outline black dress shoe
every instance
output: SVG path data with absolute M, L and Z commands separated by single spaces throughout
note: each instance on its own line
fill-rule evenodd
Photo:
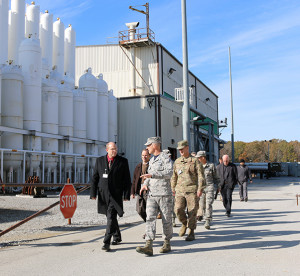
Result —
M 113 245 L 117 245 L 121 243 L 122 240 L 113 240 L 111 244 Z
M 226 212 L 226 216 L 229 217 L 231 216 L 230 213 Z
M 106 251 L 106 252 L 110 251 L 110 244 L 105 244 L 102 246 L 102 250 Z

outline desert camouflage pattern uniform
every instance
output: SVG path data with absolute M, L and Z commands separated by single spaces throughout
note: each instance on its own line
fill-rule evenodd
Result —
M 214 201 L 214 197 L 215 189 L 217 189 L 219 184 L 219 178 L 216 169 L 215 165 L 212 163 L 205 163 L 207 164 L 203 165 L 206 184 L 206 186 L 203 191 L 202 195 L 200 198 L 199 204 L 199 208 L 197 214 L 197 216 L 203 216 L 205 220 L 207 220 L 211 221 L 212 219 L 213 208 L 212 205 Z
M 148 195 L 146 209 L 147 216 L 146 221 L 146 240 L 154 240 L 156 232 L 156 218 L 159 212 L 161 213 L 162 219 L 164 239 L 169 240 L 171 239 L 173 234 L 172 219 L 173 206 L 172 197 L 172 192 L 170 183 L 170 179 L 172 175 L 173 164 L 168 154 L 161 152 L 155 159 L 154 155 L 149 161 L 148 174 L 152 174 L 152 178 L 147 178 L 144 183 L 148 188 Z
M 174 162 L 173 170 L 173 174 L 171 179 L 171 183 L 172 191 L 176 193 L 175 196 L 175 205 L 174 209 L 178 219 L 181 223 L 185 225 L 192 230 L 196 229 L 196 217 L 199 204 L 199 200 L 197 196 L 197 191 L 201 191 L 204 189 L 205 185 L 204 173 L 202 164 L 199 162 L 197 158 L 190 156 L 186 158 L 182 156 Z M 185 210 L 187 206 L 188 211 L 188 215 L 187 217 Z

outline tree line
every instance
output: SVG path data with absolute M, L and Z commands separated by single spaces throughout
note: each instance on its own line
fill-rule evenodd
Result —
M 300 142 L 296 140 L 288 142 L 284 140 L 276 139 L 259 141 L 248 142 L 244 142 L 240 141 L 234 142 L 234 162 L 239 162 L 240 159 L 243 159 L 247 162 L 300 162 Z M 221 156 L 227 153 L 232 161 L 231 148 L 231 143 L 229 140 L 220 151 L 220 156 Z

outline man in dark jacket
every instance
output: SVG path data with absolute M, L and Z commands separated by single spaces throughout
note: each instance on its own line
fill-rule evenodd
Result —
M 244 201 L 247 202 L 248 200 L 248 196 L 247 187 L 248 181 L 249 179 L 251 184 L 252 182 L 251 173 L 249 168 L 245 165 L 245 161 L 246 160 L 242 159 L 240 161 L 240 166 L 237 166 L 238 178 L 239 189 L 240 201 Z
M 223 163 L 217 166 L 218 173 L 220 180 L 220 189 L 223 200 L 223 204 L 226 210 L 226 214 L 229 218 L 230 217 L 231 211 L 232 199 L 232 195 L 234 188 L 237 183 L 237 170 L 236 166 L 232 163 L 229 162 L 229 157 L 228 155 L 224 155 L 222 159 Z
M 137 200 L 136 209 L 138 213 L 145 222 L 146 222 L 146 207 L 147 193 L 145 190 L 141 196 L 139 195 L 141 187 L 141 184 L 145 183 L 143 178 L 141 178 L 141 175 L 147 174 L 148 170 L 149 163 L 150 157 L 149 151 L 146 149 L 144 149 L 141 156 L 142 162 L 137 165 L 134 171 L 133 178 L 133 180 L 131 190 L 131 194 L 132 198 L 138 197 L 137 198 Z
M 110 243 L 113 235 L 113 240 L 112 244 L 116 245 L 122 241 L 119 227 L 117 219 L 118 214 L 121 218 L 123 215 L 123 200 L 130 200 L 130 194 L 131 184 L 130 173 L 127 159 L 117 155 L 117 148 L 114 142 L 109 142 L 106 146 L 107 155 L 97 158 L 91 185 L 90 198 L 95 200 L 98 195 L 98 213 L 107 215 L 107 224 L 104 242 L 102 249 L 106 251 L 110 251 Z

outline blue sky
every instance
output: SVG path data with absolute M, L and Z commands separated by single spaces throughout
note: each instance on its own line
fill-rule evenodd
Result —
M 283 139 L 288 141 L 299 140 L 300 132 L 300 0 L 266 0 L 262 1 L 254 0 L 249 1 L 235 0 L 187 0 L 188 34 L 189 69 L 219 96 L 219 119 L 228 118 L 228 127 L 223 130 L 220 138 L 230 141 L 231 129 L 230 94 L 228 51 L 228 46 L 231 46 L 232 76 L 234 104 L 234 119 L 235 141 L 269 140 L 273 138 Z M 70 22 L 76 30 L 77 38 L 77 45 L 106 44 L 106 37 L 113 37 L 118 35 L 118 31 L 126 29 L 125 22 L 140 21 L 140 27 L 145 27 L 145 16 L 127 9 L 129 5 L 143 5 L 146 1 L 136 1 L 71 0 L 67 1 L 55 0 L 42 0 L 35 3 L 41 5 L 41 11 L 47 9 L 54 14 L 54 18 L 59 16 L 67 27 Z M 156 0 L 150 1 L 150 27 L 155 33 L 157 42 L 161 43 L 180 60 L 182 60 L 181 21 L 181 0 Z

